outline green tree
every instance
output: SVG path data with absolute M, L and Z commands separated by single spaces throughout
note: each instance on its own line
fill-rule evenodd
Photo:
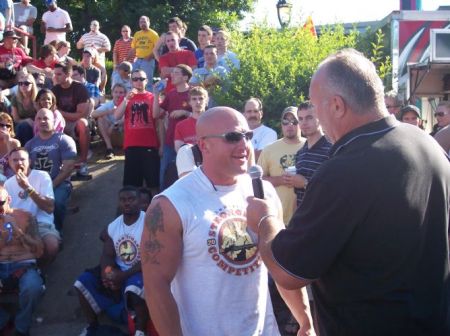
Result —
M 151 21 L 151 27 L 159 33 L 164 32 L 167 28 L 167 21 L 170 17 L 178 16 L 188 24 L 188 35 L 196 42 L 197 28 L 203 24 L 207 24 L 216 27 L 234 28 L 245 12 L 250 11 L 256 0 L 230 0 L 226 1 L 212 0 L 141 0 L 137 1 L 121 0 L 58 0 L 58 6 L 68 11 L 71 17 L 74 29 L 73 33 L 69 34 L 69 38 L 73 44 L 78 40 L 80 36 L 88 30 L 90 21 L 95 19 L 100 22 L 102 32 L 106 34 L 112 41 L 120 37 L 120 29 L 122 25 L 127 24 L 135 31 L 139 29 L 138 20 L 141 15 L 149 16 Z M 36 2 L 40 14 L 38 19 L 39 23 L 42 15 L 47 9 L 43 2 Z M 43 41 L 43 35 L 36 29 L 39 42 Z
M 329 54 L 345 47 L 355 47 L 357 34 L 356 30 L 346 35 L 342 26 L 338 26 L 333 29 L 329 28 L 324 29 L 319 39 L 311 35 L 309 31 L 299 28 L 279 31 L 271 28 L 263 27 L 255 27 L 247 33 L 234 32 L 232 38 L 232 45 L 230 49 L 236 52 L 241 62 L 241 70 L 233 70 L 229 77 L 230 84 L 226 90 L 217 90 L 213 93 L 216 103 L 234 107 L 240 111 L 245 100 L 252 96 L 260 97 L 264 102 L 265 119 L 273 126 L 277 125 L 281 111 L 287 106 L 296 105 L 308 96 L 309 83 L 312 75 L 318 64 Z

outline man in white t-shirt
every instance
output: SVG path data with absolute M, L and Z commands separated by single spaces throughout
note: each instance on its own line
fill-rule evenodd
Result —
M 105 67 L 105 52 L 109 52 L 111 49 L 111 44 L 109 38 L 104 34 L 100 32 L 100 25 L 97 20 L 93 20 L 90 25 L 90 32 L 83 34 L 79 40 L 76 45 L 78 49 L 83 49 L 91 47 L 96 49 L 98 55 L 97 60 L 101 65 Z
M 255 154 L 255 160 L 257 161 L 262 150 L 268 145 L 272 143 L 277 140 L 277 133 L 272 129 L 262 124 L 263 111 L 263 107 L 262 102 L 259 98 L 251 97 L 245 102 L 244 109 L 244 115 L 247 120 L 249 126 L 253 133 L 252 143 L 254 148 Z
M 29 159 L 29 155 L 26 148 L 13 149 L 9 156 L 9 165 L 16 174 L 9 178 L 5 183 L 5 188 L 11 197 L 11 207 L 29 211 L 37 220 L 39 234 L 44 244 L 44 253 L 42 257 L 42 262 L 46 264 L 50 263 L 56 256 L 59 250 L 60 236 L 57 230 L 55 229 L 53 212 L 54 210 L 54 195 L 51 177 L 47 172 L 39 170 L 30 169 Z
M 66 33 L 73 31 L 72 23 L 68 12 L 58 7 L 56 0 L 45 0 L 45 3 L 48 9 L 48 11 L 44 13 L 42 17 L 41 28 L 41 32 L 45 34 L 44 44 L 48 44 L 53 41 L 66 41 Z

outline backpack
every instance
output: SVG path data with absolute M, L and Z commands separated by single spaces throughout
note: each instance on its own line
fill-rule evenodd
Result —
M 161 185 L 161 191 L 168 188 L 169 187 L 179 179 L 176 165 L 176 161 L 171 161 L 168 165 L 164 174 L 163 185 L 162 187 Z M 191 147 L 191 148 L 194 158 L 195 165 L 198 167 L 202 164 L 202 154 L 197 144 Z

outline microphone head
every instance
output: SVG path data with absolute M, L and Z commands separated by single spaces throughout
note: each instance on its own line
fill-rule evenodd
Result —
M 252 179 L 261 179 L 263 175 L 263 171 L 261 167 L 258 165 L 253 165 L 248 169 L 248 173 Z

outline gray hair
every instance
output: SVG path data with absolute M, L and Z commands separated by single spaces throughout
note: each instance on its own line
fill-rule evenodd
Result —
M 325 59 L 319 66 L 325 70 L 327 80 L 325 84 L 332 93 L 339 95 L 352 110 L 355 114 L 364 114 L 375 111 L 380 111 L 384 110 L 384 87 L 382 82 L 376 71 L 375 65 L 361 53 L 354 49 L 349 48 L 341 50 Z

